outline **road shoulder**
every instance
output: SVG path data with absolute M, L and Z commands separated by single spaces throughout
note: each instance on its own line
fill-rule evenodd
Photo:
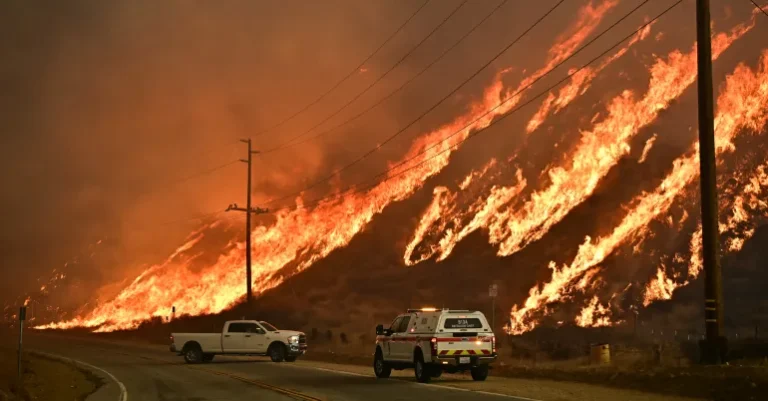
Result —
M 71 368 L 84 373 L 94 385 L 94 389 L 81 399 L 88 401 L 128 401 L 128 395 L 125 386 L 113 375 L 109 372 L 101 368 L 82 361 L 47 352 L 43 352 L 38 350 L 30 350 L 29 352 L 32 356 L 42 360 L 46 360 L 65 365 Z
M 90 372 L 72 364 L 28 352 L 24 353 L 22 363 L 23 379 L 20 386 L 16 378 L 16 352 L 5 349 L 0 352 L 0 362 L 2 366 L 0 373 L 0 393 L 0 399 L 18 400 L 33 399 L 52 401 L 82 401 L 87 399 L 98 391 L 102 384 L 101 380 Z

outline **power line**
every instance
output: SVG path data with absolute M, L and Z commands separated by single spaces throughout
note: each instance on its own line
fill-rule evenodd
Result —
M 423 9 L 431 0 L 426 0 L 422 5 L 417 8 L 397 29 L 356 67 L 324 93 L 314 100 L 286 118 L 275 124 L 252 135 L 251 137 L 259 136 L 283 125 L 293 119 L 321 101 L 332 92 L 354 75 L 358 73 L 361 68 L 369 61 L 386 45 Z
M 331 128 L 298 142 L 292 142 L 313 130 L 308 130 L 284 143 L 284 144 L 265 151 L 262 153 L 268 153 L 303 144 L 329 133 L 356 120 L 391 98 L 445 57 L 450 52 L 460 44 L 483 24 L 503 6 L 509 1 L 503 0 L 452 45 L 441 53 L 438 57 L 424 67 L 415 75 L 403 83 L 396 89 L 372 105 L 356 115 L 338 124 Z
M 213 154 L 219 152 L 220 148 L 206 148 L 199 151 L 189 156 L 189 158 L 197 160 Z M 239 144 L 239 140 L 231 140 L 226 142 L 226 146 L 231 146 L 235 144 Z
M 767 12 L 753 0 L 750 0 L 753 5 L 760 11 L 767 16 L 768 16 L 768 12 Z
M 167 181 L 160 187 L 138 194 L 137 197 L 145 197 L 156 193 L 163 189 L 167 189 L 188 181 L 207 175 L 211 174 L 239 162 L 240 161 L 236 159 L 195 173 L 190 175 Z M 145 198 L 145 200 L 138 201 L 133 205 L 141 204 L 150 198 Z
M 228 162 L 199 172 L 182 178 L 170 184 L 171 185 L 177 185 L 181 183 L 186 182 L 199 177 L 213 173 L 236 163 L 240 160 L 233 160 Z
M 206 212 L 184 217 L 178 219 L 170 220 L 162 222 L 149 225 L 142 226 L 129 229 L 130 232 L 145 231 L 158 228 L 176 224 L 181 223 L 197 220 L 201 220 L 213 217 L 220 214 L 224 214 L 226 210 L 215 210 L 217 211 Z
M 520 40 L 560 6 L 566 0 L 559 0 L 558 2 L 515 39 L 466 79 L 436 103 L 404 127 L 364 154 L 355 160 L 330 174 L 299 191 L 266 202 L 263 204 L 269 204 L 291 198 L 313 188 L 318 185 L 331 179 L 343 171 L 357 164 L 372 154 L 404 132 L 453 95 L 461 88 L 478 75 L 494 61 Z
M 378 174 L 370 179 L 353 186 L 349 186 L 346 191 L 329 196 L 324 196 L 303 205 L 307 207 L 311 207 L 325 201 L 346 196 L 363 191 L 404 174 L 445 153 L 484 132 L 492 126 L 537 100 L 604 56 L 624 42 L 634 36 L 669 12 L 684 1 L 678 0 L 676 2 L 631 33 L 623 38 L 594 58 L 535 96 L 511 110 L 487 126 L 472 133 L 466 138 L 427 158 L 392 175 L 386 175 L 431 150 L 470 127 L 519 94 L 519 92 L 511 95 L 485 113 L 445 138 L 424 149 L 412 157 L 400 162 Z M 616 25 L 616 23 L 597 36 L 603 35 Z M 376 180 L 381 176 L 386 176 L 386 179 Z M 633 10 L 622 19 L 622 20 L 635 11 Z M 553 70 L 549 70 L 546 75 Z M 647 0 L 644 4 L 651 0 Z
M 275 148 L 269 149 L 265 152 L 271 152 L 276 150 L 281 147 L 284 148 L 293 141 L 313 131 L 325 123 L 339 114 L 365 94 L 393 71 L 401 64 L 416 50 L 423 44 L 445 24 L 460 9 L 469 1 L 464 0 L 456 7 L 436 26 L 420 41 L 403 55 L 400 59 L 381 75 L 364 89 L 343 105 L 338 109 L 316 124 L 312 127 Z
M 151 199 L 148 195 L 153 195 L 157 193 L 162 189 L 168 189 L 176 186 L 180 184 L 206 175 L 211 174 L 237 163 L 240 160 L 232 160 L 230 161 L 208 169 L 203 170 L 193 174 L 173 180 L 168 181 L 160 187 L 143 192 L 136 195 L 137 200 L 132 204 L 133 208 L 147 202 Z

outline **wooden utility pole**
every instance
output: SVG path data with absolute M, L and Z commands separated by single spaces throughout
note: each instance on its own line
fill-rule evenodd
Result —
M 19 308 L 19 328 L 18 343 L 17 366 L 17 378 L 20 385 L 22 382 L 22 360 L 23 348 L 22 349 L 23 340 L 22 342 L 24 321 L 26 320 L 26 315 L 27 309 L 26 305 Z
M 720 364 L 724 362 L 727 351 L 727 342 L 723 334 L 722 276 L 718 250 L 719 246 L 718 217 L 718 199 L 716 181 L 713 90 L 712 77 L 712 63 L 709 0 L 696 0 L 696 7 L 698 86 L 698 114 L 699 136 L 701 205 L 703 267 L 705 278 L 705 316 L 706 338 L 700 343 L 702 362 L 710 364 Z
M 242 162 L 247 163 L 247 185 L 246 208 L 240 208 L 235 204 L 230 204 L 226 211 L 237 211 L 246 212 L 246 300 L 250 306 L 252 299 L 252 266 L 251 243 L 251 214 L 260 214 L 267 213 L 269 209 L 255 208 L 252 207 L 252 193 L 251 189 L 252 175 L 252 156 L 260 152 L 252 150 L 251 138 L 240 140 L 248 145 L 248 155 L 247 159 L 241 159 Z

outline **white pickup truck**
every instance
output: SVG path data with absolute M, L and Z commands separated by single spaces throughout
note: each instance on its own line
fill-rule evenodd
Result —
M 199 363 L 212 361 L 215 355 L 255 355 L 270 356 L 273 362 L 293 362 L 299 356 L 306 352 L 307 347 L 305 334 L 297 331 L 279 330 L 267 322 L 252 320 L 226 321 L 221 333 L 172 333 L 170 337 L 170 350 L 184 356 L 186 363 Z

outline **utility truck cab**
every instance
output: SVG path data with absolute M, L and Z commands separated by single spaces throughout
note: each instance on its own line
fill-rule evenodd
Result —
M 470 370 L 473 380 L 482 381 L 487 378 L 490 363 L 497 358 L 495 336 L 483 313 L 478 311 L 426 308 L 410 309 L 404 314 L 398 315 L 386 329 L 382 324 L 376 327 L 376 344 L 374 354 L 374 372 L 377 378 L 389 378 L 392 369 L 400 370 L 413 367 L 417 381 L 424 383 L 428 382 L 434 377 L 439 377 L 443 371 L 450 373 Z
M 170 337 L 170 350 L 184 356 L 185 362 L 190 363 L 210 362 L 217 355 L 262 355 L 269 356 L 273 362 L 294 362 L 298 356 L 305 354 L 307 348 L 306 337 L 303 332 L 284 330 L 280 330 L 265 321 L 247 320 L 240 320 L 236 321 L 226 321 L 221 333 L 172 333 Z

